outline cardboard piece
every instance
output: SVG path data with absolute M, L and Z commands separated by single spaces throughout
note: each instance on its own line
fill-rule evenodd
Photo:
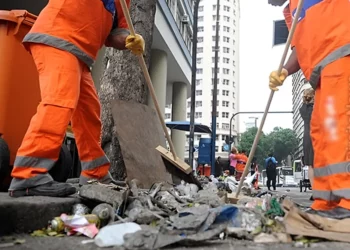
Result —
M 165 139 L 159 120 L 154 110 L 148 106 L 138 103 L 115 100 L 112 105 L 112 111 L 115 127 L 114 131 L 119 141 L 124 162 L 126 169 L 127 180 L 138 179 L 144 188 L 150 188 L 155 182 L 173 182 L 170 174 L 166 169 L 161 156 L 156 149 L 159 145 L 166 146 Z
M 286 213 L 284 220 L 284 224 L 286 229 L 286 233 L 293 235 L 299 235 L 312 237 L 325 239 L 333 241 L 350 242 L 350 236 L 349 238 L 350 228 L 350 219 L 345 219 L 339 220 L 331 219 L 319 216 L 320 215 L 309 214 L 300 210 L 289 200 L 285 200 L 282 205 Z

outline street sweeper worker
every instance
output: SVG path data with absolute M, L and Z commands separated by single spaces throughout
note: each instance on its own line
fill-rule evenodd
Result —
M 55 183 L 48 172 L 58 159 L 60 149 L 64 139 L 66 129 L 70 121 L 75 137 L 81 162 L 82 170 L 80 178 L 80 184 L 86 184 L 89 179 L 96 179 L 103 183 L 108 183 L 112 180 L 109 173 L 110 163 L 100 145 L 101 124 L 100 117 L 101 108 L 90 70 L 100 48 L 104 45 L 121 50 L 127 49 L 138 55 L 144 52 L 144 39 L 139 35 L 131 36 L 119 0 L 50 0 L 38 17 L 30 32 L 24 38 L 24 45 L 32 55 L 39 74 L 41 101 L 25 135 L 16 157 L 12 174 L 13 179 L 9 189 L 9 194 L 14 197 L 30 195 L 61 197 L 70 195 L 76 192 L 75 188 L 65 183 Z M 131 0 L 126 0 L 128 7 Z
M 331 1 L 319 0 L 305 0 L 291 45 L 293 50 L 280 75 L 274 70 L 270 75 L 269 89 L 276 91 L 283 83 L 286 78 L 301 69 L 309 82 L 315 90 L 314 108 L 311 121 L 311 134 L 314 151 L 314 175 L 312 212 L 339 218 L 350 217 L 350 134 L 349 113 L 350 101 L 349 97 L 350 87 L 350 4 L 349 0 L 335 0 Z M 296 12 L 298 0 L 290 0 L 284 11 L 287 25 L 290 27 L 293 16 Z M 271 5 L 282 6 L 287 0 L 268 0 Z

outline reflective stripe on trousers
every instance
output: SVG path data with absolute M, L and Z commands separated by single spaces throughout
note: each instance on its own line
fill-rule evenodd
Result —
M 329 165 L 325 167 L 314 168 L 314 174 L 315 178 L 332 178 L 332 176 L 337 175 L 341 175 L 348 174 L 349 176 L 348 182 L 349 181 L 350 182 L 350 162 L 341 162 L 343 163 L 338 163 L 330 165 Z M 328 201 L 335 202 L 339 201 L 341 198 L 350 199 L 350 186 L 349 184 L 349 188 L 347 188 L 336 190 L 327 191 L 325 190 L 314 190 L 313 193 L 313 197 L 316 198 Z
M 94 179 L 104 179 L 108 173 L 109 167 L 109 162 L 102 149 L 100 143 L 101 126 L 100 115 L 100 105 L 91 75 L 87 66 L 71 53 L 48 46 L 39 44 L 31 44 L 30 49 L 37 67 L 39 74 L 39 78 L 42 100 L 37 109 L 37 112 L 32 119 L 19 149 L 18 150 L 14 168 L 11 175 L 13 179 L 9 190 L 24 189 L 50 182 L 53 179 L 49 176 L 48 172 L 57 160 L 69 121 L 71 121 L 72 128 L 75 138 L 83 170 L 82 174 L 85 178 Z
M 347 44 L 337 49 L 324 58 L 323 60 L 316 65 L 312 71 L 309 81 L 310 85 L 316 90 L 317 87 L 320 80 L 322 70 L 328 65 L 336 60 L 346 56 L 350 55 L 350 44 Z
M 316 210 L 329 210 L 339 206 L 350 210 L 350 109 L 350 56 L 345 56 L 328 64 L 322 71 L 320 82 L 316 89 L 315 102 L 311 122 L 311 135 L 314 152 L 314 173 L 313 194 L 314 202 L 311 207 Z

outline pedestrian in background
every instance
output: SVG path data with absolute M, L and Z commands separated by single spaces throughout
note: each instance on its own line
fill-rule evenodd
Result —
M 237 162 L 237 156 L 238 152 L 237 148 L 233 147 L 232 146 L 230 157 L 229 155 L 230 164 L 229 169 L 231 177 L 232 176 L 236 175 L 235 174 Z
M 311 139 L 310 128 L 310 124 L 314 103 L 314 99 L 315 91 L 311 88 L 309 88 L 304 90 L 303 95 L 303 103 L 299 111 L 302 118 L 304 122 L 303 148 L 303 164 L 308 167 L 308 177 L 310 181 L 312 188 L 313 184 L 314 174 L 313 168 L 314 152 Z M 311 200 L 313 200 L 313 198 L 311 195 Z
M 277 166 L 277 162 L 272 153 L 270 154 L 269 154 L 265 161 L 265 165 L 267 177 L 267 184 L 268 190 L 271 190 L 271 183 L 274 191 L 275 189 L 276 191 L 276 178 L 277 174 L 276 170 Z

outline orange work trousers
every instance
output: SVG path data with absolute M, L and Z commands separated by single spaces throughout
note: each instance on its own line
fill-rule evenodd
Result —
M 102 181 L 109 178 L 109 172 L 110 163 L 100 145 L 101 124 L 100 117 L 100 104 L 90 72 L 87 66 L 71 53 L 41 44 L 31 44 L 29 48 L 37 68 L 39 75 L 41 101 L 25 135 L 16 157 L 12 174 L 13 179 L 9 190 L 17 190 L 45 184 L 51 182 L 52 178 L 48 173 L 58 159 L 59 154 L 69 122 L 71 121 L 72 129 L 74 133 L 82 167 L 80 179 L 80 184 L 85 184 L 90 179 L 98 179 Z
M 311 121 L 311 134 L 314 151 L 314 174 L 313 195 L 314 201 L 312 208 L 316 210 L 328 210 L 339 207 L 350 209 L 350 57 L 349 56 L 337 60 L 329 64 L 322 70 L 320 83 L 316 90 L 314 108 Z

